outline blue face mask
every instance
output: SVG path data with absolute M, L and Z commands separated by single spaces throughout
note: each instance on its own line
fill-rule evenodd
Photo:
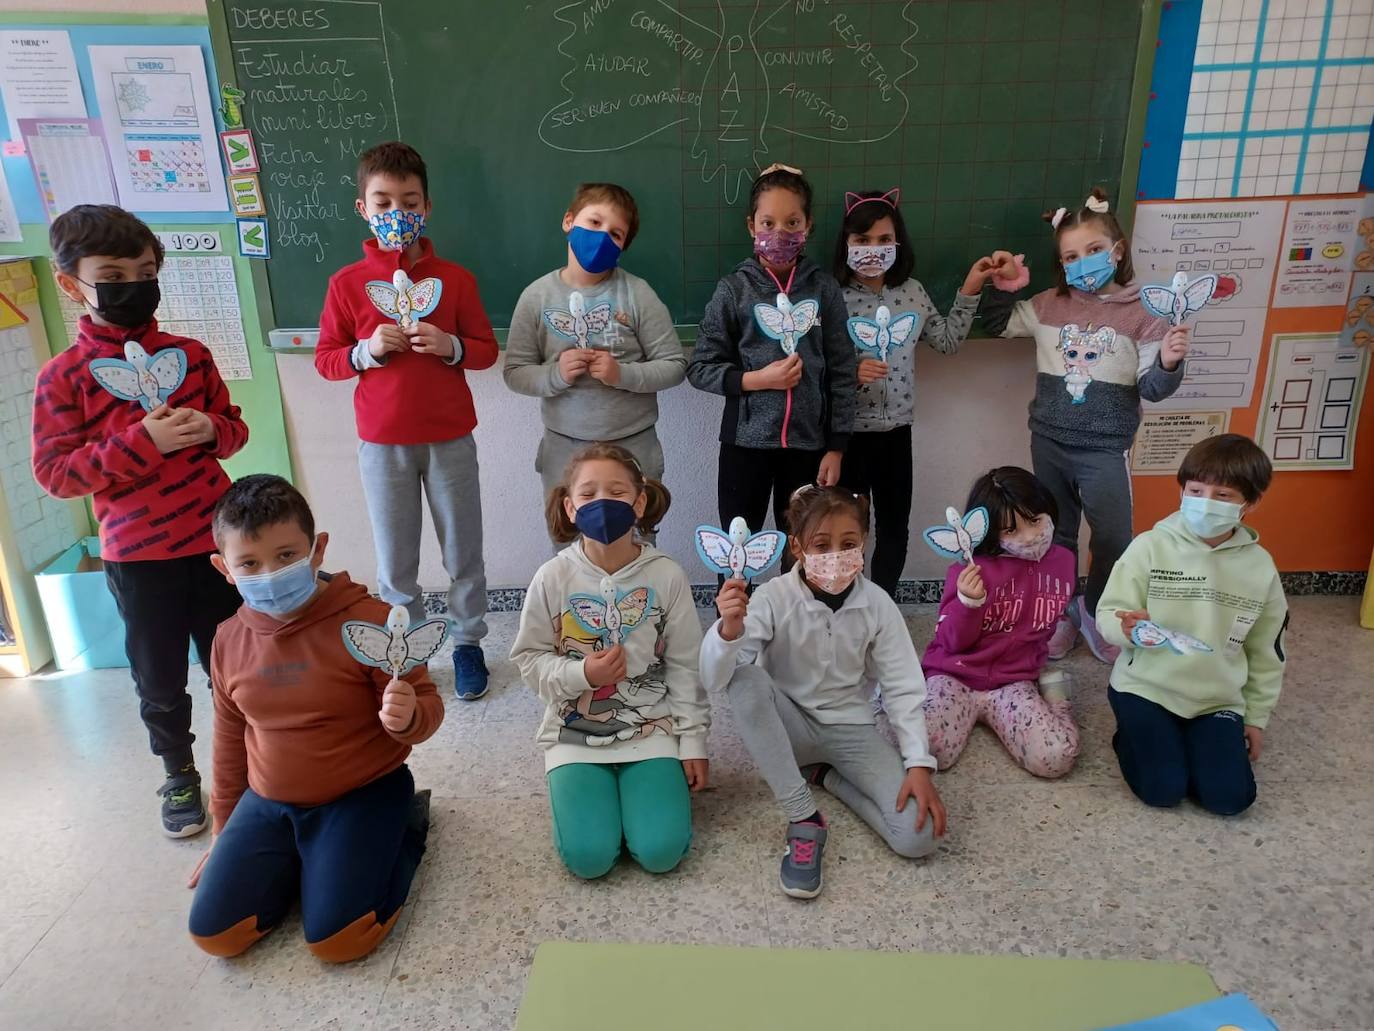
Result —
M 423 212 L 394 209 L 368 216 L 369 225 L 380 246 L 383 250 L 395 251 L 404 249 L 419 239 L 425 231 L 425 216 Z
M 316 574 L 309 554 L 300 560 L 271 572 L 246 576 L 235 576 L 235 584 L 248 607 L 278 619 L 299 609 L 309 601 L 316 589 Z
M 1197 496 L 1184 495 L 1181 501 L 1180 509 L 1186 526 L 1197 536 L 1205 540 L 1218 538 L 1231 532 L 1240 524 L 1243 513 L 1243 505 Z
M 1116 264 L 1111 251 L 1107 250 L 1091 254 L 1064 265 L 1065 278 L 1069 285 L 1086 292 L 1094 293 L 1099 291 L 1112 281 L 1116 270 Z
M 574 225 L 567 236 L 574 256 L 581 267 L 590 274 L 599 274 L 615 267 L 623 250 L 605 231 L 589 229 Z
M 632 530 L 638 519 L 632 505 L 619 500 L 602 498 L 587 502 L 575 510 L 575 526 L 586 537 L 607 545 L 623 537 Z

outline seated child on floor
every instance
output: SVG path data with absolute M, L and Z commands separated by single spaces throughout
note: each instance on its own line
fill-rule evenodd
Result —
M 214 759 L 211 807 L 215 839 L 190 882 L 196 890 L 188 924 L 195 944 L 215 956 L 237 956 L 278 925 L 299 896 L 307 946 L 318 958 L 335 963 L 356 959 L 372 951 L 392 930 L 409 890 L 427 838 L 429 791 L 417 793 L 405 761 L 412 746 L 429 738 L 443 721 L 443 705 L 423 664 L 395 680 L 389 672 L 361 664 L 345 647 L 342 631 L 346 620 L 385 624 L 389 607 L 343 573 L 321 573 L 328 534 L 316 534 L 311 509 L 298 491 L 280 477 L 260 474 L 235 481 L 214 512 L 215 566 L 244 598 L 241 610 L 220 626 L 213 645 Z

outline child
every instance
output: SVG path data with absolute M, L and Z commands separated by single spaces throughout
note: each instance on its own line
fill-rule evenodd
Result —
M 299 897 L 307 947 L 321 960 L 345 963 L 373 950 L 394 926 L 423 852 L 428 828 L 428 791 L 417 794 L 405 761 L 413 745 L 430 738 L 443 720 L 443 704 L 423 665 L 395 680 L 390 672 L 361 664 L 346 650 L 341 631 L 349 619 L 384 625 L 389 608 L 344 574 L 321 573 L 328 534 L 317 533 L 307 501 L 281 477 L 258 474 L 237 480 L 214 513 L 215 566 L 242 595 L 244 607 L 217 632 L 214 656 L 214 780 L 211 805 L 215 838 L 190 880 L 196 889 L 189 920 L 191 937 L 205 952 L 222 957 L 237 956 L 275 927 Z
M 1132 541 L 1110 577 L 1097 611 L 1102 634 L 1123 650 L 1112 672 L 1109 700 L 1118 723 L 1113 742 L 1123 777 L 1133 792 L 1149 806 L 1171 807 L 1186 795 L 1217 815 L 1234 815 L 1250 807 L 1257 794 L 1251 763 L 1261 756 L 1265 729 L 1280 693 L 1285 660 L 1282 637 L 1287 625 L 1287 604 L 1273 559 L 1258 543 L 1258 533 L 1240 522 L 1266 492 L 1272 477 L 1271 461 L 1254 442 L 1235 433 L 1199 441 L 1186 455 L 1176 477 L 1181 488 L 1181 508 Z
M 157 279 L 165 253 L 157 236 L 133 214 L 111 205 L 77 205 L 54 219 L 49 235 L 57 287 L 86 307 L 73 346 L 45 363 L 36 383 L 33 416 L 33 472 L 42 489 L 58 498 L 92 497 L 106 577 L 125 628 L 125 645 L 151 749 L 164 763 L 160 821 L 169 837 L 186 837 L 203 831 L 207 820 L 192 750 L 192 701 L 186 690 L 188 645 L 193 642 L 208 677 L 215 627 L 235 612 L 239 598 L 212 567 L 211 511 L 230 483 L 218 463 L 242 449 L 249 435 L 205 345 L 159 331 L 154 315 L 161 299 Z M 156 393 L 148 393 L 128 358 L 147 359 L 156 379 Z
M 884 361 L 876 350 L 859 352 L 857 409 L 840 480 L 842 486 L 872 499 L 875 542 L 871 563 L 871 580 L 893 597 L 906 560 L 913 481 L 912 440 L 914 353 L 918 338 L 943 354 L 954 354 L 968 334 L 985 281 L 998 267 L 1004 253 L 979 259 L 970 270 L 946 318 L 941 316 L 920 282 L 911 277 L 915 259 L 899 204 L 900 190 L 845 194 L 845 213 L 835 247 L 833 271 L 841 286 L 852 326 L 872 323 L 880 307 L 888 309 L 891 344 Z M 919 321 L 914 337 L 903 331 L 903 317 L 913 313 Z
M 571 873 L 586 880 L 602 877 L 615 864 L 623 843 L 641 867 L 656 874 L 671 871 L 681 861 L 691 840 L 690 792 L 701 791 L 707 784 L 706 734 L 709 723 L 708 702 L 696 671 L 701 632 L 687 576 L 677 563 L 650 545 L 635 542 L 635 528 L 651 533 L 668 509 L 671 497 L 661 483 L 645 477 L 634 456 L 621 445 L 597 443 L 576 451 L 547 502 L 549 536 L 568 547 L 537 570 L 528 591 L 511 657 L 527 683 L 547 706 L 537 737 L 545 758 L 556 848 Z
M 722 279 L 704 313 L 687 376 L 696 388 L 725 396 L 718 473 L 718 507 L 721 527 L 740 515 L 755 531 L 763 525 L 771 493 L 775 525 L 785 531 L 789 498 L 796 488 L 806 483 L 836 484 L 853 424 L 856 385 L 854 348 L 847 335 L 844 299 L 834 279 L 800 253 L 812 226 L 810 184 L 797 169 L 773 164 L 753 182 L 747 224 L 756 254 Z
M 567 263 L 526 287 L 513 311 L 504 364 L 504 381 L 515 392 L 540 397 L 545 431 L 534 460 L 546 496 L 558 486 L 570 456 L 592 441 L 614 441 L 634 455 L 648 479 L 663 480 L 663 451 L 654 426 L 658 417 L 657 393 L 683 381 L 687 360 L 667 309 L 647 283 L 616 265 L 639 231 L 639 214 L 632 194 L 611 183 L 585 183 L 578 187 L 562 222 L 568 239 Z
M 868 500 L 839 489 L 805 486 L 794 494 L 789 515 L 790 543 L 798 567 L 758 587 L 751 600 L 743 580 L 727 580 L 716 598 L 720 617 L 707 633 L 701 648 L 701 671 L 708 689 L 726 689 L 745 745 L 788 818 L 786 849 L 780 871 L 781 890 L 791 897 L 813 898 L 822 892 L 822 853 L 828 829 L 811 789 L 820 784 L 844 802 L 900 855 L 915 858 L 930 854 L 945 831 L 946 814 L 931 775 L 936 762 L 929 754 L 921 705 L 926 687 L 909 632 L 894 601 L 861 576 L 868 519 Z M 900 751 L 876 730 L 872 709 L 860 689 L 873 678 L 886 701 Z
M 1053 543 L 1057 510 L 1055 500 L 1042 483 L 1023 468 L 999 467 L 979 478 L 971 490 L 965 511 L 985 507 L 992 529 L 975 550 L 976 562 L 953 564 L 947 574 L 936 633 L 922 660 L 928 688 L 924 708 L 932 752 L 943 770 L 955 764 L 977 721 L 990 727 L 1019 764 L 1037 777 L 1056 778 L 1070 772 L 1079 749 L 1078 732 L 1062 679 L 1040 678 L 1046 662 L 1049 638 L 1076 588 L 1076 562 L 1070 550 Z
M 1113 662 L 1117 649 L 1104 639 L 1092 617 L 1111 569 L 1132 538 L 1131 487 L 1126 456 L 1140 421 L 1140 401 L 1161 401 L 1174 393 L 1182 381 L 1190 337 L 1187 327 L 1170 328 L 1141 305 L 1128 242 L 1102 190 L 1095 188 L 1080 209 L 1059 209 L 1044 216 L 1054 228 L 1056 286 L 1018 303 L 1011 294 L 994 290 L 983 306 L 987 332 L 1035 339 L 1038 370 L 1035 395 L 1029 408 L 1033 470 L 1054 497 L 1059 511 L 1055 540 L 1076 554 L 1081 514 L 1089 524 L 1091 560 L 1085 592 L 1059 623 L 1049 645 L 1049 658 L 1061 658 L 1073 647 L 1079 629 L 1099 661 Z
M 499 351 L 473 277 L 466 269 L 437 257 L 432 244 L 422 236 L 431 206 L 425 162 L 412 147 L 391 141 L 366 150 L 359 159 L 357 212 L 368 222 L 377 239 L 365 241 L 363 259 L 339 271 L 330 279 L 315 358 L 318 371 L 329 380 L 359 379 L 354 392 L 361 478 L 375 542 L 380 596 L 389 603 L 404 605 L 416 621 L 425 610 L 418 578 L 423 488 L 439 539 L 445 569 L 451 578 L 446 603 L 454 640 L 455 689 L 459 699 L 474 700 L 487 693 L 488 674 L 480 644 L 485 635 L 486 589 L 482 550 L 482 523 L 476 445 L 472 435 L 477 419 L 465 372 L 492 367 Z M 402 271 L 414 285 L 406 305 L 399 305 L 393 277 Z

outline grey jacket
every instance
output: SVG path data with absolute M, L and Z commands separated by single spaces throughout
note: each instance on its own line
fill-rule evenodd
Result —
M 757 259 L 750 258 L 721 279 L 703 315 L 686 378 L 698 389 L 726 396 L 719 440 L 744 447 L 770 449 L 783 447 L 782 433 L 789 392 L 780 390 L 742 391 L 743 373 L 758 370 L 785 356 L 780 343 L 763 332 L 756 311 L 756 305 L 776 306 L 779 287 Z M 797 341 L 796 352 L 803 361 L 802 379 L 791 392 L 791 409 L 787 419 L 787 447 L 802 450 L 844 450 L 853 428 L 857 386 L 855 350 L 847 335 L 845 302 L 837 281 L 810 259 L 802 257 L 796 267 L 788 298 L 794 306 L 810 299 L 819 303 L 819 322 Z

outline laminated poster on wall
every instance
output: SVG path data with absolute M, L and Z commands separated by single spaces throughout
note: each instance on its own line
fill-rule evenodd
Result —
M 1351 270 L 1361 241 L 1357 231 L 1361 220 L 1361 200 L 1354 199 L 1294 200 L 1288 210 L 1283 244 L 1279 256 L 1278 276 L 1274 296 L 1274 308 L 1334 306 L 1344 303 L 1349 287 Z
M 45 214 L 50 221 L 65 211 L 79 204 L 115 204 L 117 197 L 101 122 L 95 119 L 42 119 L 22 118 L 20 128 Z
M 1273 462 L 1276 471 L 1348 470 L 1354 468 L 1356 431 L 1370 363 L 1370 349 L 1343 347 L 1337 334 L 1277 334 L 1273 337 L 1265 397 L 1256 438 Z
M 1131 451 L 1131 472 L 1138 475 L 1174 475 L 1188 451 L 1200 441 L 1226 432 L 1230 415 L 1229 410 L 1209 412 L 1194 411 L 1172 412 L 1152 411 L 1146 408 Z
M 3 95 L 10 139 L 15 142 L 22 138 L 19 123 L 20 118 L 86 118 L 88 113 L 82 90 L 69 33 L 65 31 L 10 28 L 0 31 L 0 89 Z

